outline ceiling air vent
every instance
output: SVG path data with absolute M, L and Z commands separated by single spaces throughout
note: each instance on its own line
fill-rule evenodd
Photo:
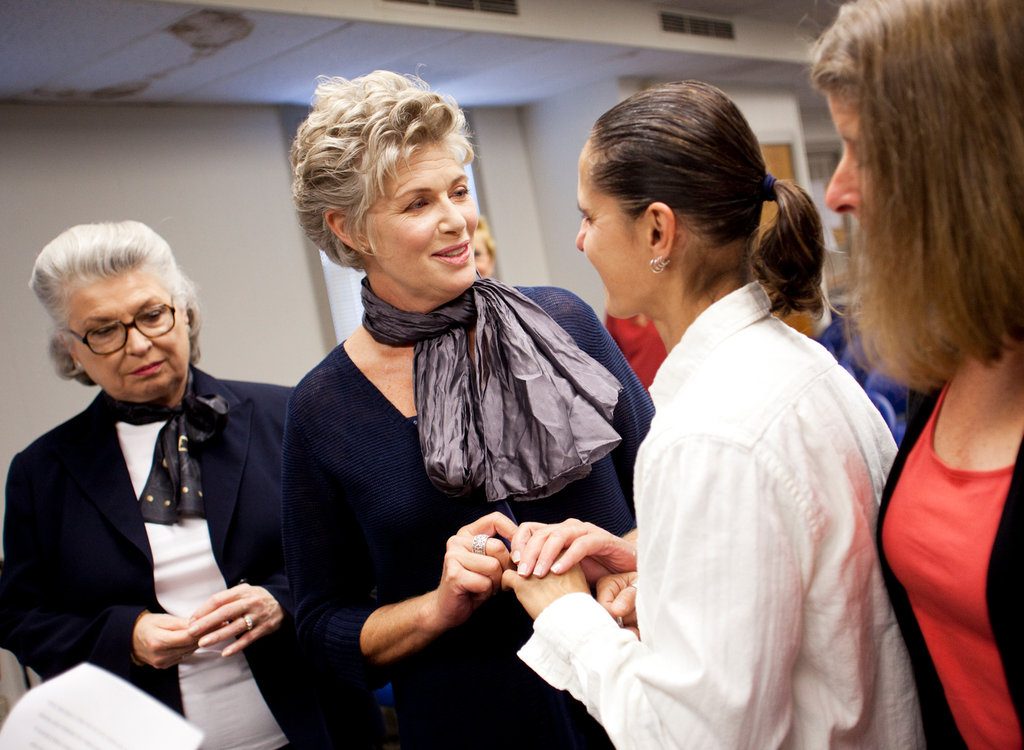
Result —
M 735 39 L 733 24 L 728 21 L 661 11 L 660 16 L 662 29 L 667 32 L 722 39 Z
M 430 6 L 441 8 L 466 10 L 511 15 L 518 15 L 518 0 L 385 0 L 386 2 Z

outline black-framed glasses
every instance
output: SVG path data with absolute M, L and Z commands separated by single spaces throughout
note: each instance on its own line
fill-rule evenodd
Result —
M 68 329 L 70 333 L 83 342 L 93 353 L 101 355 L 114 353 L 124 347 L 127 341 L 128 329 L 133 327 L 143 335 L 151 339 L 167 333 L 175 326 L 175 307 L 168 305 L 159 305 L 138 312 L 130 322 L 113 321 L 91 330 L 82 335 Z

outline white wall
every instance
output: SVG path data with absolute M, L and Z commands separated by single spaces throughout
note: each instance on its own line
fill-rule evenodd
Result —
M 506 283 L 532 286 L 549 284 L 551 276 L 534 188 L 534 179 L 519 108 L 509 107 L 475 108 L 468 113 L 476 155 L 473 167 L 481 212 L 487 216 L 496 244 L 499 276 Z
M 291 204 L 285 134 L 275 109 L 259 107 L 81 107 L 0 105 L 0 111 L 0 279 L 0 391 L 0 465 L 4 474 L 13 454 L 43 432 L 75 414 L 93 398 L 97 390 L 57 378 L 45 353 L 50 322 L 26 285 L 34 259 L 43 246 L 67 226 L 84 222 L 133 218 L 148 223 L 168 240 L 185 271 L 197 282 L 204 311 L 200 366 L 220 377 L 293 384 L 334 344 L 319 261 L 298 227 Z

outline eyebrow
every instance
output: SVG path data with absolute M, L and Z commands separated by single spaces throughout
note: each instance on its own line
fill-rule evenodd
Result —
M 395 195 L 395 200 L 401 200 L 405 198 L 434 192 L 433 187 L 414 187 L 403 191 Z M 468 175 L 464 172 L 462 172 L 449 182 L 447 190 L 461 182 L 468 181 Z
M 148 309 L 162 305 L 172 306 L 169 301 L 162 301 L 156 297 L 152 297 L 138 307 L 132 317 Z M 105 316 L 91 315 L 82 320 L 83 325 L 95 322 L 102 323 L 117 321 L 121 320 L 120 316 Z

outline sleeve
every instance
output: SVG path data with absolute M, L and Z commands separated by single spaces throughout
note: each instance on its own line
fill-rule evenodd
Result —
M 283 485 L 282 530 L 286 572 L 295 604 L 295 624 L 300 645 L 314 662 L 343 682 L 361 688 L 373 687 L 385 680 L 368 668 L 359 645 L 360 633 L 366 620 L 375 609 L 374 579 L 370 557 L 358 523 L 344 497 L 342 489 L 323 467 L 302 430 L 302 417 L 290 406 L 286 423 L 283 453 Z
M 620 484 L 634 514 L 633 487 L 634 467 L 638 450 L 649 429 L 654 413 L 654 407 L 648 394 L 616 344 L 590 307 L 577 296 L 565 290 L 559 290 L 559 298 L 541 303 L 549 314 L 570 334 L 580 348 L 601 364 L 618 380 L 622 387 L 613 418 L 613 426 L 622 438 L 622 443 L 611 453 Z
M 642 491 L 657 512 L 644 529 L 640 562 L 642 574 L 638 605 L 642 642 L 617 626 L 598 604 L 584 595 L 563 597 L 542 612 L 520 657 L 555 687 L 571 691 L 605 727 L 617 748 L 778 748 L 788 735 L 793 713 L 791 670 L 801 641 L 802 603 L 812 536 L 801 516 L 794 486 L 768 457 L 756 457 L 746 450 L 702 437 L 680 440 L 660 456 Z
M 12 461 L 7 481 L 4 538 L 5 561 L 0 586 L 0 644 L 14 653 L 22 663 L 34 669 L 45 678 L 54 676 L 84 661 L 89 661 L 125 679 L 134 681 L 132 675 L 139 669 L 131 663 L 131 638 L 136 618 L 147 606 L 145 602 L 104 607 L 92 612 L 73 612 L 61 607 L 61 581 L 49 562 L 55 559 L 45 531 L 54 518 L 48 518 L 46 498 L 36 496 L 31 478 L 20 455 Z
M 274 457 L 276 482 L 272 485 L 268 482 L 267 487 L 273 486 L 276 496 L 274 501 L 277 513 L 272 517 L 275 524 L 280 523 L 280 467 L 287 402 L 292 389 L 283 387 L 263 384 L 251 384 L 254 388 L 253 400 L 264 424 L 264 439 L 268 447 L 268 454 Z M 295 603 L 283 564 L 265 566 L 263 574 L 256 579 L 246 580 L 250 584 L 263 587 L 274 597 L 289 618 L 295 619 Z M 280 543 L 280 529 L 275 525 L 274 538 Z M 273 559 L 281 563 L 281 553 L 275 551 Z M 250 555 L 261 555 L 259 550 L 253 550 Z M 241 581 L 227 581 L 229 587 Z M 265 523 L 270 523 L 270 517 L 260 519 Z

